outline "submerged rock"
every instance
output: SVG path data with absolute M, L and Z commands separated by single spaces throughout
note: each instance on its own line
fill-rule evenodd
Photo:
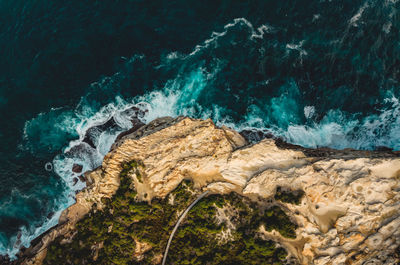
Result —
M 72 168 L 72 172 L 77 173 L 81 173 L 83 168 L 83 166 L 78 164 L 73 164 Z
M 78 177 L 81 182 L 86 182 L 86 179 L 84 175 L 79 175 Z
M 54 216 L 55 212 L 51 212 L 47 215 L 47 219 L 50 219 Z
M 267 138 L 274 138 L 274 135 L 270 132 L 265 130 L 253 129 L 247 129 L 239 132 L 248 142 L 255 143 Z
M 101 167 L 85 174 L 89 186 L 77 194 L 76 203 L 62 213 L 58 225 L 33 243 L 29 253 L 37 253 L 32 256 L 20 255 L 19 262 L 23 264 L 41 264 L 46 255 L 46 250 L 57 237 L 55 245 L 49 253 L 54 253 L 63 246 L 60 242 L 68 242 L 87 230 L 75 227 L 79 221 L 88 222 L 97 215 L 100 222 L 108 222 L 118 208 L 124 214 L 111 227 L 111 232 L 117 224 L 132 225 L 139 222 L 134 217 L 142 208 L 135 208 L 136 203 L 145 207 L 156 207 L 149 212 L 156 212 L 165 206 L 183 207 L 176 190 L 184 179 L 192 181 L 195 192 L 209 190 L 213 195 L 226 196 L 233 193 L 238 195 L 235 206 L 247 201 L 251 207 L 271 218 L 278 213 L 277 225 L 271 228 L 270 222 L 262 223 L 255 217 L 247 223 L 260 240 L 275 242 L 286 250 L 288 256 L 277 255 L 282 259 L 302 264 L 395 264 L 400 261 L 398 254 L 400 242 L 400 158 L 389 150 L 378 151 L 336 150 L 327 148 L 311 149 L 289 144 L 279 139 L 264 139 L 252 145 L 240 134 L 226 127 L 219 128 L 210 120 L 198 120 L 181 117 L 175 119 L 166 117 L 154 121 L 120 137 L 106 156 Z M 164 241 L 150 241 L 151 249 L 144 245 L 138 234 L 130 235 L 125 239 L 134 244 L 120 245 L 121 251 L 128 247 L 132 254 L 145 259 L 147 250 L 153 254 L 147 264 L 158 264 L 161 260 Z M 221 205 L 225 210 L 218 210 L 218 219 L 234 233 L 240 208 Z M 110 249 L 96 241 L 93 247 L 96 259 L 101 259 L 102 252 Z M 219 234 L 220 242 L 228 242 L 234 237 L 225 230 Z M 259 249 L 260 255 L 270 256 L 275 247 L 271 246 L 271 250 Z M 258 250 L 258 243 L 249 241 L 248 245 Z M 192 252 L 201 251 L 188 243 Z M 150 236 L 158 230 L 148 230 L 146 236 Z M 216 215 L 215 211 L 204 206 L 210 211 L 207 215 Z M 173 226 L 177 213 L 169 219 Z M 231 250 L 225 250 L 218 254 L 223 256 Z M 211 242 L 202 237 L 199 242 Z M 134 246 L 141 246 L 135 253 Z M 189 233 L 186 227 L 181 233 Z M 110 224 L 104 226 L 108 232 Z M 201 256 L 206 252 L 197 252 Z
M 95 138 L 103 132 L 107 130 L 117 129 L 121 129 L 116 120 L 115 117 L 112 117 L 105 122 L 96 126 L 90 127 L 86 132 L 84 138 L 82 142 L 87 143 L 91 148 L 96 148 L 95 142 Z M 128 116 L 132 124 L 132 128 L 127 132 L 132 132 L 144 125 L 140 119 L 144 117 L 146 111 L 134 106 L 122 112 L 121 115 Z M 127 133 L 121 133 L 125 135 Z
M 0 264 L 5 265 L 7 265 L 12 264 L 8 255 L 2 256 L 4 255 L 0 255 Z
M 78 178 L 74 177 L 73 180 L 73 186 L 75 186 L 77 184 L 78 180 Z

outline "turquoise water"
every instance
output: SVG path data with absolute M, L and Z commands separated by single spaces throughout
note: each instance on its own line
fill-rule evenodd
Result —
M 399 88 L 400 64 L 399 3 L 395 1 L 273 1 L 219 1 L 77 1 L 22 1 L 0 0 L 0 108 L 3 114 L 0 119 L 0 254 L 14 255 L 22 245 L 27 246 L 32 239 L 56 223 L 60 212 L 74 202 L 75 190 L 83 188 L 83 182 L 73 183 L 78 174 L 71 172 L 72 165 L 79 162 L 86 171 L 99 166 L 117 134 L 131 127 L 126 110 L 134 106 L 146 111 L 143 122 L 162 116 L 186 115 L 199 118 L 211 118 L 219 125 L 225 124 L 238 130 L 253 128 L 266 130 L 291 142 L 310 147 L 328 146 L 338 148 L 373 149 L 381 145 L 400 150 L 400 121 Z M 88 129 L 106 123 L 112 117 L 117 125 L 106 130 L 90 132 L 95 148 L 82 142 Z M 51 163 L 53 170 L 45 170 L 46 163 Z

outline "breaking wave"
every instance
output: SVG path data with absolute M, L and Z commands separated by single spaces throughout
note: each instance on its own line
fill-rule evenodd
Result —
M 359 95 L 360 103 L 345 104 L 355 96 L 350 87 L 342 86 L 324 89 L 316 98 L 304 90 L 304 81 L 310 77 L 296 76 L 296 70 L 304 67 L 309 57 L 315 56 L 310 40 L 300 39 L 283 40 L 280 36 L 282 29 L 277 26 L 265 24 L 254 27 L 246 18 L 237 18 L 224 26 L 222 31 L 212 33 L 210 37 L 187 53 L 176 51 L 163 55 L 157 62 L 150 62 L 145 55 L 136 55 L 129 59 L 122 70 L 110 77 L 106 77 L 88 87 L 76 108 L 67 107 L 54 109 L 40 114 L 25 123 L 22 149 L 32 153 L 47 151 L 57 154 L 51 162 L 55 174 L 62 179 L 61 194 L 54 194 L 54 202 L 50 211 L 54 213 L 34 223 L 21 224 L 20 232 L 11 236 L 0 233 L 0 254 L 8 254 L 13 258 L 21 246 L 28 247 L 30 241 L 57 223 L 61 211 L 73 203 L 75 191 L 82 189 L 86 185 L 78 179 L 81 173 L 75 173 L 71 170 L 74 164 L 82 165 L 84 172 L 98 167 L 118 135 L 132 126 L 129 109 L 136 108 L 142 110 L 143 115 L 139 117 L 145 123 L 162 116 L 177 116 L 181 115 L 204 119 L 210 118 L 218 125 L 226 125 L 237 130 L 254 129 L 267 131 L 292 143 L 308 147 L 321 147 L 369 149 L 385 146 L 400 150 L 400 102 L 396 89 L 387 89 L 377 94 L 367 103 Z M 26 202 L 33 198 L 26 198 L 16 190 L 8 201 L 0 201 L 0 208 L 13 211 L 18 207 L 20 212 L 31 212 L 30 208 L 24 209 Z M 140 95 L 131 94 L 126 83 L 135 85 L 143 75 L 147 76 L 148 88 Z M 349 21 L 349 27 L 358 27 L 369 5 L 365 5 Z M 289 65 L 293 69 L 282 74 Z M 29 215 L 22 215 L 22 219 L 29 219 Z M 46 191 L 51 193 L 51 184 Z M 275 68 L 283 70 L 279 74 Z

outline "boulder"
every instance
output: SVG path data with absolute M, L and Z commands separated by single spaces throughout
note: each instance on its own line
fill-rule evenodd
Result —
M 78 178 L 74 177 L 73 180 L 73 186 L 75 186 L 78 181 Z
M 72 168 L 72 172 L 77 173 L 81 173 L 83 168 L 83 166 L 79 164 L 73 164 Z

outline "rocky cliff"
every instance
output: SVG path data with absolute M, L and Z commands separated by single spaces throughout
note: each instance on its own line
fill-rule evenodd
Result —
M 224 251 L 234 255 L 254 255 L 253 261 L 235 260 L 247 264 L 262 264 L 262 259 L 267 264 L 297 263 L 304 264 L 397 264 L 400 260 L 400 159 L 397 154 L 389 151 L 368 151 L 320 149 L 309 149 L 287 144 L 278 139 L 266 139 L 250 144 L 240 133 L 225 127 L 219 128 L 210 120 L 200 120 L 180 117 L 158 119 L 138 129 L 120 136 L 105 159 L 101 167 L 86 173 L 87 187 L 76 195 L 76 203 L 64 211 L 57 226 L 33 242 L 31 248 L 21 251 L 18 264 L 50 264 L 60 257 L 60 248 L 73 249 L 75 240 L 79 249 L 85 249 L 85 240 L 91 242 L 87 253 L 80 258 L 71 256 L 67 263 L 112 264 L 126 264 L 123 256 L 117 260 L 109 260 L 117 251 L 129 253 L 125 259 L 144 264 L 160 264 L 165 242 L 174 222 L 187 204 L 200 192 L 209 190 L 211 195 L 188 219 L 180 237 L 196 254 L 188 264 L 199 264 L 203 261 L 218 259 L 220 264 L 230 264 L 232 257 L 224 257 Z M 124 235 L 125 244 L 114 246 L 109 236 L 119 227 L 115 223 L 121 224 L 120 236 Z M 172 250 L 170 264 L 180 264 L 176 259 L 189 259 L 182 256 L 184 251 Z M 187 242 L 212 244 L 212 250 L 199 246 L 192 246 Z M 86 235 L 85 229 L 93 230 L 100 222 L 99 231 Z M 159 216 L 150 223 L 145 219 Z M 201 227 L 203 221 L 213 226 Z M 220 253 L 208 257 L 210 251 Z M 136 233 L 124 234 L 127 229 Z M 151 239 L 151 232 L 159 238 Z M 180 244 L 179 233 L 176 246 Z M 190 241 L 191 236 L 195 236 L 196 240 Z M 236 246 L 238 251 L 231 253 Z

